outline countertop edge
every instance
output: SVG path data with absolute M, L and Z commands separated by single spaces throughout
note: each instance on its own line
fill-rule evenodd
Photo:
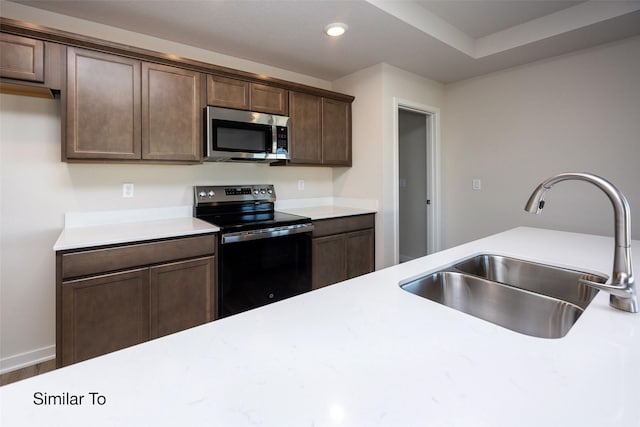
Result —
M 98 225 L 83 227 L 67 228 L 63 229 L 53 247 L 54 251 L 74 250 L 106 245 L 125 244 L 143 241 L 180 237 L 219 232 L 219 227 L 193 217 L 139 222 L 133 222 L 117 224 Z

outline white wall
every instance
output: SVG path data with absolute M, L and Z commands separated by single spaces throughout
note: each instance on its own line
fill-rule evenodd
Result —
M 73 164 L 61 162 L 60 101 L 5 95 L 0 96 L 0 371 L 9 370 L 50 358 L 55 354 L 55 271 L 53 245 L 63 227 L 64 212 L 193 205 L 192 186 L 199 184 L 217 184 L 274 183 L 279 199 L 329 197 L 333 195 L 333 172 L 331 168 L 313 167 L 273 167 L 249 164 L 159 165 L 107 165 Z M 250 62 L 46 12 L 3 1 L 2 16 L 146 48 L 169 52 L 191 58 L 325 88 L 332 88 L 329 82 Z M 121 197 L 121 185 L 126 182 L 135 183 L 135 197 L 127 200 Z M 298 179 L 305 179 L 304 192 L 297 189 Z
M 629 200 L 632 212 L 633 238 L 640 238 L 640 73 L 640 37 L 618 42 L 457 83 L 447 86 L 443 131 L 443 153 L 445 184 L 445 242 L 447 247 L 521 225 L 525 225 L 613 236 L 613 217 L 610 201 L 597 189 L 583 182 L 562 182 L 547 193 L 545 212 L 539 216 L 524 213 L 523 207 L 532 190 L 544 179 L 556 173 L 568 171 L 585 171 L 601 175 L 619 186 Z M 482 191 L 473 191 L 471 185 L 473 177 L 482 179 Z
M 397 148 L 395 142 L 397 130 L 396 115 L 394 111 L 397 99 L 438 109 L 443 103 L 444 89 L 443 85 L 397 68 L 387 64 L 379 64 L 345 77 L 333 82 L 335 90 L 351 94 L 356 97 L 353 107 L 353 146 L 354 164 L 352 168 L 334 171 L 334 192 L 337 197 L 363 197 L 377 200 L 379 209 L 376 218 L 376 268 L 380 269 L 394 264 L 397 253 L 396 239 L 397 191 Z

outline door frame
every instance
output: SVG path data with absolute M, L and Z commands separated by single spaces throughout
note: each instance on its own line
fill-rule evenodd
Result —
M 431 123 L 427 130 L 427 157 L 426 161 L 427 167 L 427 190 L 430 203 L 427 218 L 427 253 L 430 254 L 441 250 L 441 179 L 440 144 L 440 109 L 430 106 L 399 98 L 393 97 L 393 200 L 394 208 L 392 212 L 394 231 L 393 247 L 394 265 L 399 263 L 399 158 L 399 111 L 402 109 L 424 114 L 427 121 L 430 117 Z

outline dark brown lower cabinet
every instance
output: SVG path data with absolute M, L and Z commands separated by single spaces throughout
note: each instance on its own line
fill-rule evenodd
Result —
M 104 275 L 63 282 L 62 289 L 62 328 L 64 332 L 62 343 L 62 365 L 67 365 L 88 359 L 149 340 L 149 302 L 148 269 L 138 269 L 131 271 Z
M 315 289 L 365 274 L 371 272 L 375 269 L 374 241 L 374 214 L 356 216 L 315 221 L 312 243 L 312 288 Z
M 316 238 L 312 240 L 312 264 L 313 268 L 312 281 L 312 290 L 347 279 L 346 246 L 346 238 L 342 235 L 334 235 L 325 237 Z
M 61 367 L 137 344 L 211 321 L 215 319 L 215 235 L 202 236 L 140 243 L 57 253 L 58 282 L 57 287 L 57 366 Z
M 213 256 L 201 259 L 178 262 L 150 268 L 150 319 L 150 335 L 152 339 L 196 326 L 213 320 L 214 312 L 214 276 L 215 266 Z

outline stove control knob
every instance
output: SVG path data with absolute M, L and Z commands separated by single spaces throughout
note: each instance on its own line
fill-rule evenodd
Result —
M 201 199 L 202 198 L 206 197 L 206 192 L 202 191 L 201 192 L 200 191 L 198 195 Z
M 213 198 L 215 196 L 215 192 L 212 190 L 211 190 L 207 193 L 210 198 Z
M 267 191 L 267 193 L 271 195 L 272 193 L 273 195 L 273 189 L 269 188 Z
M 258 195 L 259 194 L 259 190 L 258 189 L 254 189 L 253 193 L 254 195 Z
M 266 194 L 266 190 L 265 189 L 261 189 L 260 192 L 262 195 Z

